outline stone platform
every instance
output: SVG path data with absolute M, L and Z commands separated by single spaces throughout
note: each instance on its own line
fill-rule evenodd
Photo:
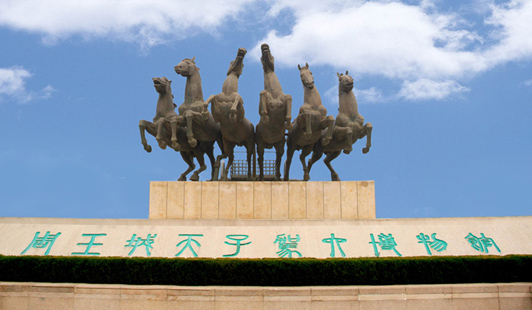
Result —
M 291 182 L 150 182 L 150 196 L 149 219 L 218 219 L 231 220 L 235 219 L 302 220 L 336 220 L 376 219 L 375 204 L 375 188 L 374 181 L 307 182 L 289 181 Z

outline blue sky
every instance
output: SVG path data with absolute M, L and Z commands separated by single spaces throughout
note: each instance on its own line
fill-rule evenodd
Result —
M 255 0 L 195 1 L 0 1 L 0 174 L 1 217 L 148 218 L 149 181 L 173 181 L 187 168 L 177 152 L 159 149 L 153 137 L 147 136 L 154 152 L 148 154 L 141 148 L 138 120 L 154 118 L 157 96 L 151 78 L 165 76 L 171 80 L 176 105 L 183 102 L 185 79 L 172 70 L 182 59 L 195 57 L 202 76 L 204 97 L 219 93 L 229 64 L 240 46 L 248 50 L 239 86 L 248 118 L 257 125 L 259 93 L 263 88 L 263 75 L 260 60 L 260 43 L 269 43 L 284 92 L 293 96 L 293 118 L 304 100 L 297 64 L 309 63 L 328 114 L 337 116 L 337 72 L 348 71 L 354 78 L 360 113 L 374 126 L 371 152 L 362 155 L 365 140 L 357 142 L 351 155 L 342 155 L 332 163 L 343 180 L 375 180 L 378 218 L 500 216 L 532 215 L 532 131 L 529 126 L 532 112 L 532 1 L 349 1 Z M 321 160 L 311 170 L 311 180 L 330 180 L 330 174 Z M 290 177 L 303 178 L 300 164 L 295 156 Z M 208 179 L 208 172 L 203 172 L 201 180 Z

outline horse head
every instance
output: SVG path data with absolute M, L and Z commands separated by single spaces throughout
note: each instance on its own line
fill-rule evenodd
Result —
M 309 66 L 307 62 L 306 65 L 303 67 L 301 67 L 298 63 L 298 68 L 300 72 L 301 81 L 302 81 L 304 87 L 311 89 L 314 88 L 314 79 L 312 73 L 309 69 Z
M 339 79 L 339 91 L 342 92 L 349 92 L 353 89 L 354 85 L 354 82 L 352 77 L 348 75 L 348 71 L 346 71 L 345 75 L 343 74 L 337 73 L 337 75 Z
M 164 117 L 168 117 L 176 114 L 174 110 L 176 106 L 173 102 L 173 96 L 171 88 L 171 81 L 164 77 L 155 77 L 151 80 L 153 80 L 155 90 L 159 93 L 159 97 L 157 101 L 156 114 L 154 119 L 154 123 L 158 118 Z
M 173 82 L 169 80 L 165 77 L 159 78 L 160 77 L 155 77 L 152 79 L 154 84 L 155 89 L 159 94 L 163 95 L 168 93 L 171 94 L 171 82 Z
M 265 73 L 274 72 L 274 57 L 273 57 L 269 48 L 268 44 L 265 43 L 261 45 L 262 54 L 261 59 L 263 69 Z
M 247 52 L 248 51 L 244 48 L 239 48 L 237 54 L 236 59 L 231 62 L 228 70 L 227 75 L 229 75 L 234 72 L 238 77 L 242 74 L 244 65 L 243 60 Z
M 187 77 L 191 76 L 196 72 L 199 70 L 194 61 L 195 57 L 191 58 L 193 59 L 186 58 L 182 60 L 179 64 L 174 67 L 175 72 L 180 75 Z

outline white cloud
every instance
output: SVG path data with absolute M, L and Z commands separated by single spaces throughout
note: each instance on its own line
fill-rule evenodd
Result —
M 19 93 L 25 89 L 25 79 L 29 78 L 33 75 L 25 69 L 18 67 L 13 67 L 11 68 L 0 68 L 0 95 L 7 96 L 13 96 Z
M 387 100 L 384 96 L 381 90 L 378 89 L 374 87 L 372 87 L 368 89 L 364 89 L 356 90 L 356 95 L 358 99 L 359 102 L 368 102 L 375 103 L 382 102 Z
M 453 94 L 458 94 L 469 91 L 469 89 L 460 85 L 460 84 L 455 81 L 450 80 L 444 81 L 435 81 L 427 79 L 420 79 L 414 82 L 404 81 L 404 82 L 402 87 L 397 96 L 410 100 L 421 100 L 434 99 L 441 100 Z
M 522 83 L 526 86 L 530 86 L 528 87 L 532 86 L 532 79 L 531 79 L 529 80 L 528 80 Z
M 522 0 L 514 0 L 498 6 L 491 4 L 492 15 L 486 20 L 487 24 L 498 27 L 496 31 L 491 34 L 496 38 L 500 41 L 485 53 L 487 59 L 494 65 L 516 60 L 532 58 L 532 38 L 531 34 L 532 24 L 532 1 Z
M 31 78 L 33 74 L 21 67 L 13 67 L 9 68 L 0 68 L 0 102 L 8 99 L 12 99 L 20 103 L 26 103 L 32 100 L 50 98 L 52 93 L 55 91 L 52 86 L 49 85 L 37 92 L 27 90 L 25 84 L 27 79 Z
M 340 5 L 337 0 L 321 1 L 317 8 L 302 5 L 300 0 L 277 0 L 269 13 L 274 16 L 284 9 L 292 9 L 296 20 L 292 31 L 287 35 L 280 35 L 274 30 L 270 31 L 263 40 L 259 41 L 250 54 L 259 54 L 260 43 L 267 41 L 276 52 L 276 60 L 287 65 L 308 62 L 312 65 L 329 65 L 341 70 L 350 70 L 358 74 L 382 76 L 389 79 L 403 81 L 403 86 L 397 95 L 410 100 L 419 99 L 443 99 L 450 95 L 467 91 L 458 82 L 502 64 L 512 61 L 532 59 L 532 37 L 529 32 L 532 27 L 532 1 L 514 0 L 497 6 L 488 1 L 487 10 L 480 13 L 485 22 L 477 32 L 471 30 L 473 23 L 465 20 L 456 13 L 439 13 L 436 1 L 421 1 L 420 5 L 410 5 L 396 1 L 345 1 Z M 379 99 L 379 93 L 366 92 L 369 98 Z M 478 33 L 486 33 L 483 37 Z
M 176 0 L 151 0 L 139 1 L 117 0 L 93 0 L 89 1 L 75 0 L 68 1 L 48 0 L 35 1 L 31 0 L 0 1 L 0 24 L 16 29 L 45 34 L 44 41 L 50 43 L 74 35 L 80 35 L 88 37 L 94 36 L 98 37 L 113 36 L 125 41 L 138 42 L 145 46 L 152 46 L 160 43 L 170 36 L 174 38 L 182 38 L 195 33 L 200 29 L 206 31 L 212 31 L 223 23 L 229 17 L 234 16 L 244 8 L 245 4 L 252 0 L 206 0 L 198 1 Z
M 276 59 L 290 65 L 294 63 L 328 64 L 340 69 L 350 69 L 360 73 L 382 75 L 389 78 L 416 78 L 420 77 L 433 78 L 457 76 L 465 71 L 479 71 L 485 68 L 484 59 L 473 52 L 458 49 L 477 41 L 477 36 L 473 33 L 463 30 L 452 30 L 459 21 L 451 15 L 436 14 L 432 15 L 425 12 L 421 7 L 395 2 L 366 2 L 360 5 L 356 4 L 338 11 L 324 9 L 319 11 L 296 11 L 300 8 L 294 8 L 297 21 L 290 35 L 280 36 L 273 30 L 260 42 L 268 42 L 276 52 Z M 260 48 L 257 44 L 253 51 L 256 55 Z
M 423 84 L 427 94 L 434 94 L 434 99 L 441 99 L 442 85 L 447 85 L 448 95 L 461 91 L 457 82 L 508 62 L 532 59 L 532 0 L 510 0 L 503 2 L 488 0 L 475 1 L 467 14 L 475 14 L 485 24 L 476 24 L 459 15 L 460 11 L 452 12 L 447 10 L 443 13 L 438 10 L 440 0 L 419 0 L 418 4 L 408 4 L 396 0 L 354 1 L 336 0 L 307 1 L 303 0 L 149 0 L 139 1 L 117 0 L 70 1 L 48 0 L 0 1 L 0 25 L 44 35 L 43 41 L 50 43 L 73 36 L 109 38 L 138 43 L 147 48 L 174 39 L 182 39 L 200 32 L 215 33 L 229 20 L 276 25 L 276 19 L 286 26 L 286 11 L 294 18 L 292 30 L 272 30 L 250 51 L 250 55 L 259 55 L 260 43 L 267 42 L 274 49 L 278 66 L 309 62 L 312 66 L 327 65 L 339 70 L 349 70 L 358 74 L 380 76 L 405 84 L 399 94 L 404 94 L 405 85 L 418 85 L 419 81 L 440 81 Z M 251 9 L 256 13 L 263 9 L 267 12 L 255 21 L 245 20 Z M 369 98 L 379 99 L 378 93 L 365 92 Z M 436 89 L 427 91 L 432 84 Z

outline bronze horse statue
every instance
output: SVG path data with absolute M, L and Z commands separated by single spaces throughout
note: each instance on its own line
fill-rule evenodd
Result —
M 332 130 L 334 119 L 332 115 L 327 116 L 327 110 L 322 104 L 320 95 L 314 84 L 314 80 L 307 62 L 305 67 L 298 66 L 299 71 L 304 90 L 304 103 L 300 109 L 298 115 L 293 123 L 293 126 L 289 132 L 287 142 L 287 159 L 285 165 L 284 181 L 289 181 L 289 172 L 292 158 L 295 151 L 301 149 L 300 159 L 303 167 L 304 175 L 304 180 L 308 181 L 310 177 L 305 161 L 306 156 L 310 154 L 316 141 L 321 138 L 322 145 L 327 145 L 332 138 Z M 326 135 L 322 138 L 321 131 L 327 128 Z
M 171 122 L 172 128 L 172 142 L 177 143 L 177 138 L 176 133 L 178 127 L 186 127 L 187 142 L 194 147 L 198 141 L 205 142 L 211 142 L 215 141 L 223 152 L 223 143 L 221 134 L 220 125 L 215 122 L 213 116 L 209 113 L 204 113 L 204 101 L 201 78 L 198 67 L 196 65 L 194 56 L 192 59 L 186 58 L 174 67 L 176 73 L 186 78 L 186 84 L 184 98 L 184 102 L 178 107 L 179 116 Z M 213 168 L 213 173 L 212 180 L 217 180 L 218 177 Z M 219 167 L 219 158 L 213 163 L 213 167 Z
M 251 180 L 251 163 L 255 145 L 254 138 L 254 126 L 249 120 L 245 118 L 245 111 L 243 105 L 243 99 L 238 93 L 238 84 L 239 78 L 243 71 L 243 61 L 244 57 L 247 52 L 245 48 L 239 48 L 235 59 L 230 64 L 227 75 L 222 87 L 222 92 L 216 95 L 211 95 L 204 103 L 204 115 L 207 115 L 209 103 L 212 103 L 212 114 L 216 122 L 220 124 L 223 140 L 223 154 L 217 158 L 229 158 L 226 168 L 220 180 L 226 180 L 228 171 L 234 160 L 234 148 L 236 145 L 241 146 L 245 146 L 247 152 L 248 172 L 248 180 Z
M 214 141 L 210 142 L 200 142 L 197 146 L 193 147 L 187 141 L 186 131 L 182 128 L 173 128 L 172 122 L 176 122 L 178 116 L 175 109 L 171 87 L 171 81 L 165 77 L 159 78 L 155 77 L 153 81 L 155 89 L 159 94 L 156 110 L 156 114 L 152 122 L 144 120 L 139 121 L 139 126 L 141 138 L 141 142 L 147 152 L 151 152 L 152 148 L 147 142 L 145 135 L 145 131 L 154 136 L 158 142 L 160 148 L 164 150 L 167 146 L 171 146 L 175 151 L 179 151 L 182 157 L 189 167 L 185 172 L 180 175 L 178 181 L 185 181 L 188 173 L 195 169 L 195 165 L 193 159 L 196 158 L 201 167 L 193 173 L 190 180 L 195 181 L 199 181 L 199 174 L 207 169 L 204 160 L 204 154 L 207 154 L 213 166 L 212 173 L 214 177 L 214 157 L 213 153 L 214 147 Z M 176 139 L 174 140 L 174 134 Z
M 274 59 L 267 44 L 261 44 L 262 55 L 261 60 L 264 73 L 264 89 L 260 94 L 259 110 L 260 120 L 256 128 L 255 138 L 257 147 L 259 170 L 260 168 L 259 180 L 264 180 L 264 149 L 275 147 L 276 153 L 275 176 L 275 180 L 281 180 L 280 166 L 282 157 L 284 153 L 285 140 L 285 130 L 292 128 L 291 119 L 292 97 L 283 93 L 280 83 L 274 71 Z
M 348 70 L 345 75 L 337 73 L 339 80 L 339 112 L 336 118 L 333 133 L 333 137 L 329 144 L 323 146 L 321 141 L 316 142 L 313 149 L 313 154 L 308 163 L 309 172 L 314 163 L 325 153 L 326 155 L 324 162 L 330 171 L 332 181 L 341 181 L 335 170 L 331 166 L 330 162 L 340 155 L 342 149 L 345 154 L 349 154 L 352 150 L 352 146 L 358 139 L 362 139 L 365 135 L 367 137 L 366 146 L 361 150 L 365 154 L 369 152 L 371 145 L 372 124 L 367 122 L 364 126 L 364 117 L 358 113 L 358 107 L 356 98 L 353 92 L 353 81 L 352 77 L 348 75 Z M 324 130 L 321 137 L 325 137 L 326 133 Z

